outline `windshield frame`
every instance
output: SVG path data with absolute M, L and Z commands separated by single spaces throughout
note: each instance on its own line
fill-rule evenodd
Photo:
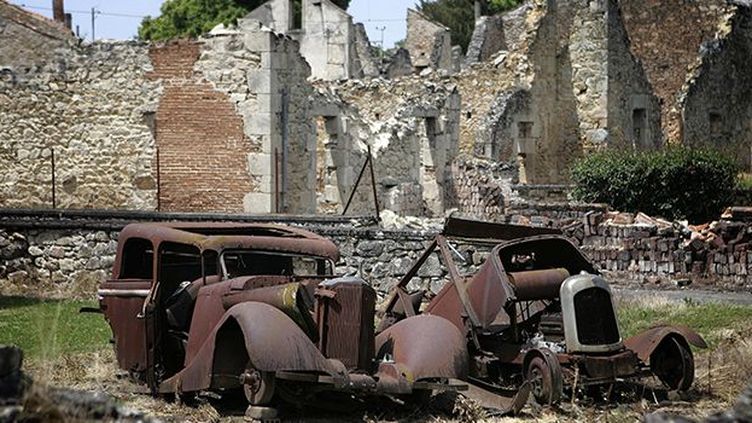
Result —
M 286 257 L 296 257 L 309 258 L 318 261 L 323 261 L 325 268 L 325 273 L 322 275 L 288 275 L 297 278 L 317 278 L 334 276 L 335 268 L 335 263 L 329 258 L 321 256 L 297 253 L 273 251 L 254 249 L 233 248 L 222 250 L 218 257 L 219 263 L 219 267 L 222 273 L 222 279 L 232 279 L 228 273 L 225 258 L 225 253 L 238 253 L 255 254 Z M 235 276 L 232 278 L 257 276 L 259 275 L 240 275 L 239 276 Z

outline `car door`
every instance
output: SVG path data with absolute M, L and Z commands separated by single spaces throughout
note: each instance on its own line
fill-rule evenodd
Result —
M 115 277 L 103 283 L 98 291 L 100 308 L 111 327 L 118 364 L 120 368 L 128 371 L 134 376 L 142 379 L 148 367 L 146 348 L 146 327 L 143 313 L 145 302 L 154 284 L 153 273 L 154 266 L 153 259 L 153 247 L 151 241 L 139 237 L 126 240 L 120 251 L 119 269 L 116 265 L 116 272 Z

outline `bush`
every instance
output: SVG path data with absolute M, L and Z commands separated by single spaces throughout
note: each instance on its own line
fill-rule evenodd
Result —
M 733 160 L 714 151 L 682 148 L 671 148 L 661 151 L 640 152 L 608 151 L 595 153 L 577 162 L 572 169 L 572 179 L 575 185 L 574 197 L 580 201 L 605 203 L 617 210 L 629 212 L 640 212 L 669 219 L 686 219 L 694 223 L 704 222 L 717 219 L 724 208 L 731 204 L 737 180 L 738 167 Z

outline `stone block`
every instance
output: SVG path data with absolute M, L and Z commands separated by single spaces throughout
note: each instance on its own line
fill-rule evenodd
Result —
M 272 92 L 272 74 L 270 69 L 253 69 L 246 72 L 247 84 L 251 91 L 257 93 L 263 93 L 267 94 Z
M 248 153 L 248 162 L 249 170 L 250 174 L 259 176 L 263 177 L 264 176 L 272 175 L 274 167 L 273 164 L 274 159 L 273 155 L 266 153 Z
M 273 196 L 269 193 L 249 193 L 244 196 L 243 203 L 244 211 L 251 214 L 268 214 L 273 212 Z

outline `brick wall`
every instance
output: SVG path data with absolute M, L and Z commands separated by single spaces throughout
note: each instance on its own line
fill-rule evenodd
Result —
M 194 66 L 200 54 L 201 44 L 196 42 L 182 41 L 152 48 L 150 54 L 154 69 L 149 78 L 162 80 L 164 89 L 156 114 L 156 136 L 159 153 L 160 185 L 160 209 L 167 211 L 189 210 L 196 211 L 228 211 L 236 212 L 243 209 L 243 197 L 253 189 L 248 170 L 247 157 L 252 145 L 243 132 L 243 122 L 230 99 L 226 94 L 214 90 L 213 86 L 194 72 Z

